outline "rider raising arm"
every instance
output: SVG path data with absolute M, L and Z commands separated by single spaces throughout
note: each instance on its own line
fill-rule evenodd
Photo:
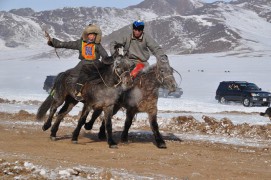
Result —
M 102 33 L 99 27 L 95 25 L 88 25 L 84 30 L 80 39 L 73 41 L 63 42 L 53 38 L 48 37 L 48 45 L 52 46 L 56 48 L 62 48 L 78 50 L 79 52 L 79 59 L 81 60 L 71 71 L 70 75 L 71 77 L 69 85 L 71 86 L 73 93 L 74 98 L 81 102 L 82 99 L 81 92 L 80 92 L 87 79 L 91 73 L 96 74 L 92 72 L 94 72 L 104 64 L 111 63 L 107 53 L 101 44 L 100 45 Z M 102 57 L 102 62 L 100 61 L 100 57 Z M 93 80 L 98 77 L 92 77 Z

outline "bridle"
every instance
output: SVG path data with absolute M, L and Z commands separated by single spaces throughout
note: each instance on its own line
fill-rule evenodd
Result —
M 117 87 L 121 82 L 122 84 L 122 76 L 123 74 L 129 72 L 127 73 L 131 73 L 129 71 L 125 71 L 119 75 L 119 74 L 115 68 L 113 72 L 117 75 L 117 76 L 119 79 L 118 83 L 117 83 L 111 87 Z M 104 79 L 100 73 L 100 72 L 96 65 L 94 64 L 95 67 L 99 75 L 105 86 L 109 88 L 110 87 L 112 86 L 107 85 L 107 84 Z
M 172 77 L 173 77 L 173 74 L 169 75 L 165 77 L 162 77 L 160 72 L 159 74 L 159 66 L 157 62 L 156 69 L 156 78 L 161 85 L 164 83 L 165 79 Z
M 119 81 L 111 87 L 115 87 L 115 88 L 122 83 L 122 78 L 123 74 L 128 73 L 130 74 L 130 71 L 125 71 L 120 74 L 119 74 L 114 66 L 115 66 L 115 62 L 116 56 L 121 56 L 123 60 L 124 58 L 124 53 L 123 48 L 117 48 L 113 55 L 112 55 L 114 58 L 113 71 L 117 76 L 119 79 Z M 109 88 L 110 86 L 106 84 L 106 83 L 101 74 L 100 73 L 100 72 L 96 65 L 94 63 L 96 70 L 97 70 L 99 75 L 105 86 Z M 127 64 L 128 64 L 126 60 L 123 61 L 124 65 L 128 67 Z
M 116 87 L 121 83 L 122 83 L 122 75 L 125 73 L 130 73 L 130 71 L 125 71 L 119 75 L 116 69 L 114 71 L 117 76 L 118 76 L 119 80 L 119 82 L 113 86 Z

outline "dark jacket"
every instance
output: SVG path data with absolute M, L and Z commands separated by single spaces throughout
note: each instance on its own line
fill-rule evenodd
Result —
M 62 48 L 78 50 L 79 52 L 79 57 L 77 57 L 81 60 L 88 60 L 83 57 L 82 52 L 82 44 L 83 42 L 86 43 L 82 38 L 75 41 L 71 41 L 65 42 L 60 41 L 54 38 L 52 38 L 52 43 L 53 47 L 58 48 Z M 96 58 L 92 60 L 96 61 L 100 59 L 101 56 L 103 61 L 104 60 L 108 57 L 108 55 L 107 53 L 101 44 L 99 43 L 97 44 L 95 44 L 95 56 Z

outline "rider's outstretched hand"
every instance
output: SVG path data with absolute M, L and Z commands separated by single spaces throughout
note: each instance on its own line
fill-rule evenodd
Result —
M 169 60 L 168 61 L 168 56 L 166 55 L 162 55 L 160 58 L 161 61 L 164 62 L 168 62 Z
M 54 47 L 52 41 L 52 40 L 48 32 L 46 30 L 45 33 L 45 37 L 46 37 L 48 41 L 47 42 L 48 45 Z

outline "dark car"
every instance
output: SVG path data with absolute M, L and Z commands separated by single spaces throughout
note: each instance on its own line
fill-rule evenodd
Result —
M 176 91 L 169 93 L 169 90 L 163 88 L 159 88 L 159 97 L 163 97 L 166 98 L 170 96 L 171 97 L 180 98 L 183 93 L 183 92 L 182 88 L 178 88 L 177 86 Z
M 56 76 L 52 75 L 48 75 L 50 76 L 47 76 L 45 81 L 44 84 L 43 89 L 49 93 L 51 90 L 53 86 Z
M 217 89 L 215 99 L 222 104 L 225 104 L 230 101 L 239 102 L 240 102 L 246 107 L 252 106 L 255 105 L 269 106 L 270 105 L 271 97 L 271 93 L 269 92 L 261 91 L 263 90 L 253 83 L 248 82 L 244 81 L 223 81 L 222 83 L 221 81 Z

